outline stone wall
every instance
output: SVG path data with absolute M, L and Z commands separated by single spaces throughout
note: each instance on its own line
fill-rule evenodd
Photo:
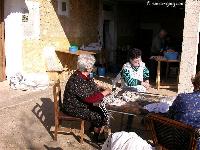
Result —
M 79 45 L 86 44 L 93 42 L 97 42 L 98 35 L 99 5 L 99 0 L 69 0 L 69 16 L 61 16 L 57 14 L 57 0 L 34 0 L 40 2 L 40 36 L 39 40 L 23 40 L 23 70 L 26 72 L 46 72 L 45 59 L 43 53 L 43 49 L 45 46 L 52 45 L 56 47 L 56 49 L 68 49 L 71 44 L 75 44 Z
M 179 93 L 184 92 L 190 92 L 194 89 L 193 88 L 191 81 L 191 77 L 195 75 L 196 71 L 197 59 L 198 48 L 199 38 L 199 19 L 200 5 L 200 1 L 194 0 L 186 0 L 185 14 L 184 27 L 183 35 L 182 52 L 180 68 L 180 73 L 179 80 L 178 91 Z

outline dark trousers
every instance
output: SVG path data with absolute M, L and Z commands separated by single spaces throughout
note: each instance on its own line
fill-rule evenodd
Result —
M 134 116 L 132 115 L 128 115 L 128 117 L 126 129 L 128 132 L 131 130 L 133 120 Z
M 88 108 L 73 108 L 73 107 L 71 108 L 69 107 L 65 109 L 63 109 L 63 112 L 71 116 L 77 117 L 82 119 L 85 120 L 86 120 L 92 124 L 92 126 L 96 127 L 98 128 L 103 126 L 107 124 L 106 116 L 105 118 L 103 111 L 99 108 L 101 107 L 94 106 L 92 106 Z
M 151 61 L 150 59 L 149 67 L 150 79 L 154 81 L 156 80 L 157 72 L 157 63 L 158 65 L 157 61 L 156 61 L 152 59 Z

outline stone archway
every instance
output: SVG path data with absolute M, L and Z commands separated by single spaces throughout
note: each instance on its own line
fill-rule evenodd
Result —
M 191 81 L 191 77 L 195 75 L 196 71 L 197 59 L 198 50 L 199 36 L 199 31 L 200 22 L 199 24 L 200 18 L 199 14 L 200 10 L 200 2 L 198 1 L 190 0 L 186 0 L 185 9 L 184 29 L 183 34 L 182 53 L 181 57 L 180 72 L 179 80 L 178 91 L 179 93 L 184 92 L 190 92 L 194 89 L 193 88 Z

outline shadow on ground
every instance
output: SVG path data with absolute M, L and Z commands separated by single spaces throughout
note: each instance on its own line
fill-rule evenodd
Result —
M 37 103 L 36 104 L 33 108 L 32 111 L 34 114 L 40 121 L 46 129 L 52 138 L 53 138 L 53 135 L 50 129 L 51 129 L 52 126 L 54 126 L 54 106 L 52 100 L 49 98 L 41 98 L 42 103 L 41 105 Z
M 41 100 L 42 104 L 36 103 L 32 110 L 33 113 L 39 120 L 48 132 L 50 136 L 54 139 L 54 131 L 51 129 L 53 128 L 54 130 L 54 116 L 55 118 L 54 111 L 54 105 L 53 101 L 49 98 L 41 98 Z M 62 123 L 62 127 L 72 128 L 72 132 L 58 132 L 58 134 L 67 135 L 72 135 L 78 142 L 80 139 L 80 137 L 78 133 L 76 136 L 77 130 L 79 133 L 80 127 L 80 123 L 79 123 L 75 121 L 63 121 Z M 97 149 L 99 149 L 99 145 L 92 142 L 92 141 L 85 138 L 84 141 L 93 147 Z M 49 147 L 45 145 L 44 146 L 45 148 L 49 150 L 52 150 L 57 149 L 55 148 Z M 88 137 L 91 137 L 91 135 L 86 129 L 85 133 Z M 89 126 L 87 122 L 85 126 L 85 129 Z M 61 150 L 61 148 L 57 148 L 59 150 Z

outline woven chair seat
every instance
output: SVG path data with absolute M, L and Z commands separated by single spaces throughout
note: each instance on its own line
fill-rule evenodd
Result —
M 197 137 L 199 136 L 197 130 L 192 127 L 181 122 L 170 119 L 157 114 L 149 114 L 146 119 L 147 121 L 153 137 L 153 141 L 155 145 L 160 145 L 164 148 L 170 150 L 196 150 L 197 142 Z

